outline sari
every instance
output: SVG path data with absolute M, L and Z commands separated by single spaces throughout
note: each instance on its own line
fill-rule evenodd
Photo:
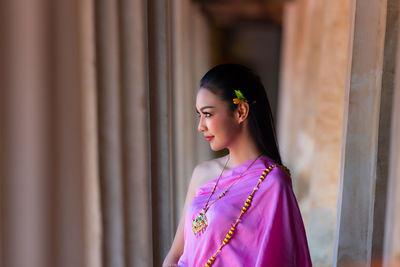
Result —
M 216 256 L 212 266 L 227 266 L 231 267 L 256 266 L 289 267 L 305 267 L 312 266 L 304 227 L 300 211 L 292 187 L 291 179 L 288 173 L 280 167 L 275 167 L 259 185 L 259 189 L 255 191 L 251 205 L 241 218 L 232 237 Z M 192 221 L 203 208 L 212 191 L 218 177 L 198 189 L 185 215 L 184 236 L 184 250 L 177 265 L 193 267 L 204 266 L 220 247 L 229 230 L 240 214 L 244 204 L 256 185 L 264 170 L 275 163 L 270 158 L 259 158 L 252 165 L 252 159 L 222 174 L 214 195 L 210 198 L 210 203 L 217 199 L 219 195 L 232 185 L 225 196 L 215 202 L 208 210 L 206 214 L 209 225 L 201 235 L 195 236 L 192 230 Z

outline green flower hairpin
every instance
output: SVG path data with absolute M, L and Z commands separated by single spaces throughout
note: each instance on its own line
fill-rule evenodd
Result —
M 242 102 L 248 102 L 248 101 L 244 96 L 240 90 L 234 90 L 237 98 L 234 98 L 233 101 L 234 104 L 238 104 Z

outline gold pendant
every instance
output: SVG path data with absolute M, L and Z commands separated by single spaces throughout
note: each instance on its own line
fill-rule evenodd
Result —
M 208 225 L 207 216 L 206 218 L 205 212 L 203 209 L 192 221 L 192 228 L 193 232 L 196 237 L 200 236 L 206 229 Z

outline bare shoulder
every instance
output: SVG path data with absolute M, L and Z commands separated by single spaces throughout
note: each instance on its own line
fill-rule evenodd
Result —
M 227 156 L 223 156 L 225 157 L 222 157 L 203 162 L 199 164 L 195 167 L 193 172 L 191 184 L 196 189 L 201 186 L 209 182 L 219 176 L 226 162 L 227 158 Z

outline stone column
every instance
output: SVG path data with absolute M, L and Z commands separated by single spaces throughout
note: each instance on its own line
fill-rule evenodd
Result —
M 191 30 L 194 34 L 191 43 L 191 54 L 186 56 L 192 57 L 191 67 L 192 65 L 192 81 L 191 83 L 194 89 L 194 96 L 196 96 L 200 81 L 204 74 L 212 67 L 211 63 L 212 59 L 212 39 L 209 21 L 204 14 L 201 6 L 192 4 L 192 13 L 189 19 L 193 21 Z M 199 163 L 208 160 L 213 157 L 214 154 L 210 148 L 209 144 L 197 130 L 198 120 L 194 120 L 195 132 L 195 137 L 194 142 L 195 152 L 192 156 L 195 163 Z
M 1 33 L 2 39 L 0 50 L 0 74 L 1 102 L 0 122 L 1 134 L 0 143 L 1 215 L 0 240 L 2 253 L 1 263 L 8 267 L 30 266 L 34 267 L 67 266 L 85 266 L 86 249 L 85 244 L 84 204 L 85 178 L 84 150 L 82 85 L 79 57 L 81 50 L 77 1 L 29 1 L 17 0 L 0 2 Z
M 168 230 L 158 230 L 158 227 L 163 227 L 168 220 L 168 173 L 168 157 L 169 153 L 168 142 L 169 135 L 165 128 L 167 115 L 166 109 L 159 112 L 158 107 L 165 107 L 168 100 L 166 87 L 154 87 L 154 83 L 163 85 L 163 76 L 158 70 L 165 71 L 166 66 L 155 60 L 153 48 L 158 45 L 160 50 L 166 49 L 165 44 L 152 39 L 148 49 L 148 19 L 146 15 L 149 7 L 147 1 L 124 0 L 120 1 L 98 1 L 96 8 L 96 27 L 98 96 L 100 175 L 103 227 L 103 262 L 105 266 L 143 266 L 160 265 L 155 263 L 161 257 L 158 248 L 167 235 Z M 149 102 L 150 90 L 160 103 Z M 162 24 L 162 18 L 151 16 L 155 23 Z M 163 201 L 153 201 L 160 196 Z M 151 70 L 149 75 L 149 62 L 151 62 Z M 154 115 L 150 123 L 150 114 Z M 149 83 L 149 76 L 154 80 Z M 154 13 L 153 6 L 149 9 Z M 150 32 L 154 34 L 152 26 Z M 152 191 L 151 186 L 157 189 Z M 157 73 L 157 77 L 152 75 Z
M 51 147 L 49 143 L 53 139 L 51 126 L 49 90 L 48 81 L 49 77 L 47 72 L 50 55 L 46 53 L 50 47 L 49 40 L 50 30 L 44 26 L 50 22 L 45 1 L 17 1 L 0 1 L 0 33 L 2 37 L 0 44 L 0 171 L 0 227 L 1 265 L 11 267 L 29 266 L 36 267 L 49 267 L 52 260 L 51 256 L 54 251 L 49 240 L 52 234 L 49 230 L 53 224 L 49 208 L 53 187 L 47 187 L 53 162 L 50 155 Z
M 121 0 L 119 4 L 120 10 L 119 20 L 121 44 L 120 48 L 121 84 L 121 132 L 123 182 L 123 193 L 125 220 L 125 246 L 126 266 L 132 267 L 141 266 L 152 266 L 153 259 L 152 238 L 152 211 L 151 190 L 149 138 L 150 134 L 149 119 L 149 99 L 147 47 L 147 0 Z
M 208 31 L 204 16 L 201 13 L 200 6 L 188 0 L 184 0 L 179 2 L 174 1 L 171 8 L 172 16 L 172 24 L 171 28 L 172 34 L 172 71 L 173 75 L 172 86 L 172 137 L 173 173 L 172 177 L 173 183 L 172 193 L 173 201 L 173 230 L 171 231 L 172 237 L 174 236 L 181 214 L 192 172 L 196 164 L 201 160 L 209 159 L 212 156 L 210 150 L 205 142 L 201 143 L 201 137 L 197 130 L 198 119 L 195 110 L 195 102 L 201 76 L 210 68 L 208 49 Z
M 90 0 L 81 0 L 78 7 L 79 33 L 79 39 L 81 47 L 79 55 L 79 62 L 80 64 L 79 71 L 82 77 L 81 82 L 82 111 L 82 122 L 84 143 L 82 148 L 83 152 L 83 162 L 85 162 L 84 175 L 84 186 L 85 190 L 84 195 L 84 212 L 85 234 L 85 247 L 87 251 L 87 255 L 84 266 L 89 267 L 102 267 L 102 230 L 100 196 L 98 151 L 97 96 L 96 67 L 93 63 L 95 62 L 95 21 L 93 20 L 94 14 L 94 3 Z
M 348 28 L 348 0 L 332 1 L 306 0 L 286 2 L 284 11 L 282 55 L 278 127 L 278 134 L 283 161 L 292 170 L 295 192 L 300 205 L 306 229 L 312 259 L 314 266 L 331 266 L 333 254 L 338 178 L 340 157 L 343 99 L 346 71 Z
M 400 50 L 398 45 L 396 54 L 397 58 L 395 74 L 395 89 L 393 101 L 392 122 L 392 128 L 390 146 L 389 176 L 388 187 L 388 195 L 387 200 L 386 215 L 384 253 L 384 267 L 400 266 L 400 213 L 398 212 L 400 208 L 400 131 Z M 398 34 L 398 38 L 400 38 L 400 31 Z M 398 44 L 400 39 L 397 39 Z
M 174 227 L 172 226 L 173 216 L 172 209 L 173 211 L 172 192 L 173 186 L 172 173 L 172 122 L 171 118 L 172 112 L 171 85 L 172 81 L 171 48 L 171 2 L 162 0 L 153 0 L 148 2 L 148 40 L 149 88 L 150 128 L 151 180 L 152 221 L 153 261 L 153 266 L 161 266 L 163 261 L 163 255 L 165 255 L 170 247 L 171 233 Z
M 338 216 L 334 262 L 334 266 L 343 266 L 347 264 L 360 264 L 364 266 L 369 266 L 373 263 L 380 264 L 383 251 L 383 244 L 384 222 L 386 205 L 388 169 L 390 141 L 392 106 L 394 79 L 395 56 L 397 48 L 398 16 L 399 6 L 397 1 L 353 0 L 351 4 L 349 52 L 345 98 L 344 120 L 338 208 Z
M 196 89 L 193 83 L 192 63 L 193 59 L 191 56 L 191 41 L 195 34 L 192 30 L 192 22 L 191 2 L 184 0 L 179 2 L 172 2 L 172 46 L 173 56 L 172 61 L 173 79 L 172 104 L 174 108 L 172 109 L 173 117 L 172 123 L 173 139 L 172 137 L 173 147 L 174 165 L 172 178 L 174 186 L 172 192 L 174 200 L 173 211 L 173 229 L 171 230 L 172 238 L 175 233 L 180 217 L 186 195 L 186 192 L 194 165 L 193 157 L 187 156 L 194 153 L 195 147 L 193 147 L 195 134 L 195 95 Z
M 121 116 L 121 95 L 120 70 L 121 66 L 120 61 L 120 45 L 119 12 L 118 1 L 114 0 L 110 1 L 107 0 L 97 1 L 95 8 L 96 30 L 96 55 L 98 103 L 99 173 L 100 177 L 103 235 L 103 263 L 105 267 L 122 267 L 126 265 L 125 260 L 125 234 L 123 182 L 121 126 L 122 121 Z
M 309 87 L 311 103 L 306 101 L 311 112 L 305 115 L 313 117 L 313 122 L 306 131 L 311 135 L 313 142 L 312 156 L 309 189 L 309 199 L 304 206 L 310 208 L 306 220 L 306 227 L 309 234 L 309 241 L 314 266 L 331 266 L 333 255 L 337 209 L 341 141 L 344 94 L 346 72 L 348 36 L 349 31 L 348 18 L 349 0 L 328 1 L 324 1 L 321 9 L 322 17 L 319 38 L 315 36 L 319 49 L 315 45 L 311 46 L 311 53 L 317 53 L 317 59 L 314 66 L 309 65 L 309 71 L 305 87 Z

